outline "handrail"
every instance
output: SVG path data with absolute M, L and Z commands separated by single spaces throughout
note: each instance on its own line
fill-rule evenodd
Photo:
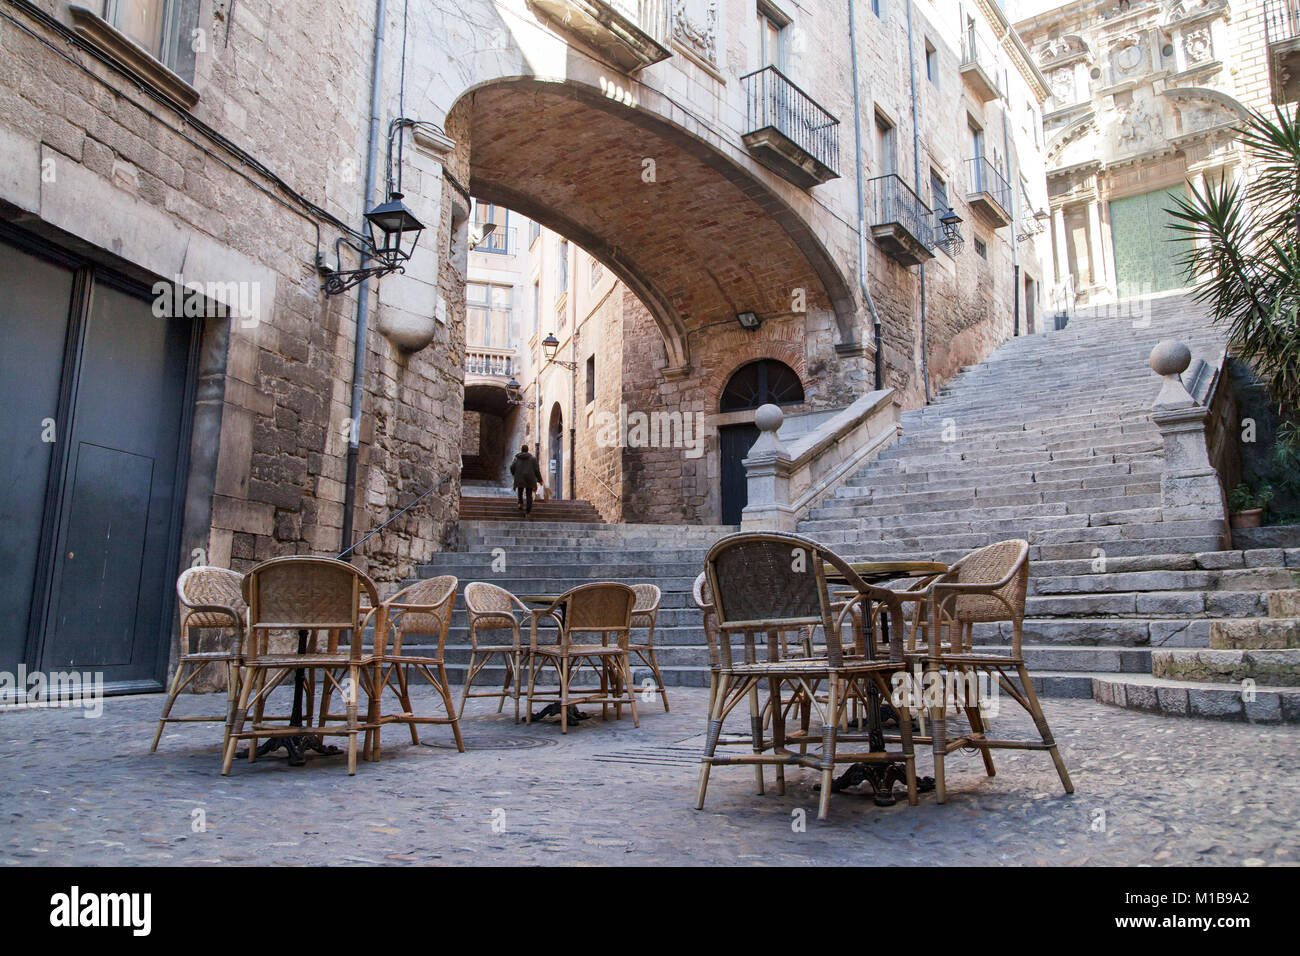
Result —
M 1272 44 L 1300 36 L 1300 3 L 1295 0 L 1265 0 L 1263 16 L 1265 29 L 1266 44 Z
M 336 559 L 341 560 L 371 537 L 383 530 L 396 519 L 413 508 L 431 494 L 437 491 L 441 491 L 452 479 L 452 475 L 447 475 L 436 484 L 426 490 L 402 509 L 390 516 L 387 520 L 337 555 Z
M 600 476 L 592 472 L 590 476 L 596 479 L 615 499 L 617 502 L 621 502 L 621 495 L 614 491 L 612 487 L 605 482 Z
M 748 132 L 753 132 L 769 127 L 776 129 L 807 154 L 832 171 L 838 171 L 839 160 L 838 119 L 805 92 L 776 67 L 770 65 L 741 76 L 740 81 L 746 95 Z

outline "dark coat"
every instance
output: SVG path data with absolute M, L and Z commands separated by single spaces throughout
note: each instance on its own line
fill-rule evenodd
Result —
M 513 486 L 517 489 L 535 489 L 542 480 L 542 475 L 538 461 L 531 453 L 521 452 L 515 456 L 510 466 L 510 473 L 513 477 Z

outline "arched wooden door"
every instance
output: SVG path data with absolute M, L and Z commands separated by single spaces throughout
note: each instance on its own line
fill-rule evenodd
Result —
M 563 456 L 564 434 L 562 412 L 557 402 L 552 409 L 548 434 L 549 456 L 546 479 L 548 497 L 558 500 L 564 498 L 564 467 Z
M 763 404 L 792 405 L 804 402 L 804 390 L 797 374 L 788 365 L 773 359 L 762 359 L 744 365 L 731 376 L 719 402 L 719 412 L 754 411 Z M 740 524 L 742 511 L 747 503 L 747 487 L 743 461 L 760 433 L 752 421 L 725 425 L 719 427 L 721 521 L 725 524 Z

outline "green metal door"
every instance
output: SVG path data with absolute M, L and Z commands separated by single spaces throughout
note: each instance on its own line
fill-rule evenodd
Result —
M 1109 208 L 1118 288 L 1121 299 L 1184 287 L 1188 284 L 1185 272 L 1178 262 L 1185 240 L 1168 226 L 1172 219 L 1165 210 L 1173 206 L 1175 198 L 1185 197 L 1185 187 L 1180 186 L 1110 201 Z

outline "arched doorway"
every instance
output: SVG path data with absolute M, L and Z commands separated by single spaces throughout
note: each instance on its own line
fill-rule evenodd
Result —
M 767 403 L 785 406 L 803 403 L 805 397 L 803 386 L 796 372 L 787 365 L 774 359 L 761 359 L 742 366 L 729 379 L 719 401 L 719 413 L 750 412 Z M 747 502 L 747 486 L 743 461 L 760 432 L 750 417 L 749 421 L 719 426 L 721 518 L 723 524 L 740 524 L 742 511 Z
M 548 461 L 546 477 L 548 497 L 557 500 L 564 499 L 563 449 L 564 441 L 563 416 L 560 405 L 556 402 L 551 413 L 548 434 Z

